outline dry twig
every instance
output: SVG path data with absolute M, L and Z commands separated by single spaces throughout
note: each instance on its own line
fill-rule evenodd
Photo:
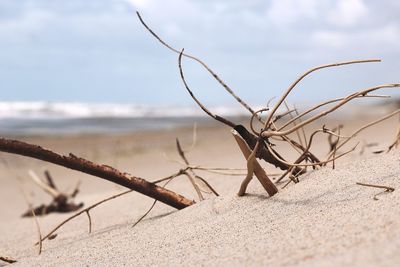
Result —
M 176 193 L 164 188 L 160 187 L 141 178 L 130 175 L 126 173 L 123 173 L 111 167 L 94 163 L 85 159 L 76 157 L 72 154 L 69 156 L 63 156 L 51 151 L 38 146 L 15 140 L 0 138 L 0 151 L 21 155 L 45 161 L 68 168 L 83 172 L 112 182 L 126 187 L 133 190 L 160 201 L 168 205 L 178 209 L 182 209 L 195 203 Z
M 13 263 L 17 262 L 17 261 L 9 257 L 0 256 L 0 260 L 4 262 L 12 264 Z
M 376 197 L 379 195 L 383 193 L 392 192 L 396 190 L 392 187 L 380 185 L 369 184 L 365 183 L 356 182 L 357 186 L 358 185 L 369 187 L 385 189 L 385 191 L 379 193 L 374 195 L 373 199 L 376 200 L 380 200 Z

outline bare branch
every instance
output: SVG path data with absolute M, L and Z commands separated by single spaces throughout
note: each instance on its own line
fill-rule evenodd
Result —
M 332 64 L 322 65 L 309 70 L 299 77 L 286 91 L 281 97 L 272 110 L 267 120 L 266 119 L 264 130 L 266 129 L 275 113 L 286 98 L 289 94 L 300 81 L 308 75 L 315 71 L 326 68 L 352 64 L 364 63 L 375 62 L 379 62 L 382 60 L 376 59 L 369 59 L 367 60 L 360 60 L 341 62 Z
M 21 155 L 45 161 L 68 168 L 83 172 L 112 182 L 126 187 L 150 197 L 158 200 L 168 205 L 178 209 L 182 209 L 195 203 L 176 193 L 158 186 L 145 180 L 119 171 L 111 167 L 97 164 L 82 158 L 79 158 L 73 155 L 67 156 L 63 156 L 51 151 L 38 146 L 15 140 L 0 138 L 0 151 Z
M 263 137 L 278 136 L 280 136 L 287 135 L 308 124 L 336 110 L 353 99 L 367 94 L 370 92 L 380 89 L 385 88 L 396 88 L 400 87 L 400 84 L 384 84 L 386 85 L 381 85 L 369 88 L 352 94 L 345 98 L 336 105 L 333 107 L 312 117 L 297 125 L 297 126 L 285 131 L 264 131 L 262 134 Z
M 205 113 L 216 120 L 229 126 L 233 128 L 236 124 L 220 116 L 216 115 L 212 113 L 196 98 L 191 90 L 188 85 L 186 81 L 183 73 L 182 64 L 182 57 L 184 49 L 183 51 L 179 53 L 178 63 L 180 72 L 180 75 L 186 89 L 189 93 L 192 98 Z
M 170 50 L 178 54 L 182 53 L 182 55 L 194 60 L 203 66 L 217 81 L 236 101 L 244 107 L 253 115 L 254 111 L 250 106 L 234 93 L 232 89 L 212 70 L 201 60 L 191 55 L 183 53 L 183 51 L 181 52 L 169 45 L 164 41 L 152 30 L 150 28 L 144 21 L 140 15 L 139 12 L 136 12 L 139 19 L 142 24 L 159 42 Z
M 4 262 L 12 264 L 13 263 L 17 262 L 17 261 L 8 257 L 0 256 L 0 260 Z

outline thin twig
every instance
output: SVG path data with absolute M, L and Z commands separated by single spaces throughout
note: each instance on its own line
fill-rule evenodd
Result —
M 335 67 L 345 65 L 374 62 L 379 62 L 382 60 L 376 59 L 370 59 L 366 60 L 360 60 L 341 62 L 332 64 L 322 65 L 309 70 L 302 75 L 295 81 L 292 84 L 281 97 L 277 103 L 275 105 L 265 123 L 264 131 L 266 129 L 275 113 L 283 102 L 298 83 L 308 75 L 318 70 L 331 67 Z
M 369 187 L 371 187 L 385 189 L 389 192 L 393 192 L 395 189 L 392 187 L 381 185 L 370 184 L 358 182 L 355 183 L 358 185 Z
M 375 200 L 380 200 L 376 197 L 379 195 L 381 195 L 381 194 L 395 191 L 396 190 L 392 187 L 380 185 L 369 184 L 365 183 L 356 182 L 357 186 L 358 185 L 369 187 L 385 189 L 385 191 L 375 194 L 373 198 Z
M 189 170 L 185 173 L 186 175 L 189 179 L 192 185 L 197 193 L 200 200 L 200 201 L 204 200 L 204 198 L 195 180 L 195 175 L 191 169 L 187 169 Z M 189 166 L 190 165 L 188 160 L 181 146 L 178 137 L 176 140 L 176 145 L 179 156 L 180 156 L 187 166 Z
M 194 95 L 192 91 L 189 87 L 185 79 L 182 67 L 182 59 L 183 51 L 185 50 L 181 49 L 183 50 L 179 53 L 178 62 L 178 63 L 181 79 L 183 82 L 186 89 L 192 98 L 203 111 L 208 115 L 218 121 L 224 124 L 233 128 L 236 124 L 218 115 L 213 114 L 213 113 L 206 108 Z
M 8 263 L 12 264 L 13 263 L 17 262 L 17 261 L 9 257 L 0 256 L 0 260 L 5 262 Z
M 331 113 L 347 103 L 352 100 L 360 96 L 366 95 L 370 92 L 380 89 L 387 88 L 396 88 L 400 87 L 400 84 L 383 84 L 385 85 L 381 85 L 369 88 L 352 94 L 345 98 L 336 105 L 333 107 L 314 116 L 304 121 L 296 126 L 291 128 L 291 129 L 283 131 L 264 131 L 262 134 L 263 137 L 278 136 L 282 136 L 287 135 L 308 124 L 318 119 Z
M 341 148 L 342 147 L 359 133 L 364 130 L 387 119 L 388 119 L 398 114 L 400 114 L 400 109 L 399 109 L 395 111 L 378 119 L 368 123 L 365 125 L 361 127 L 352 134 L 336 147 L 337 150 Z M 329 158 L 331 158 L 333 154 L 333 152 L 331 152 L 328 157 Z
M 47 239 L 51 236 L 60 228 L 65 224 L 75 218 L 84 213 L 88 214 L 89 226 L 89 234 L 91 231 L 91 219 L 89 213 L 90 210 L 96 207 L 101 204 L 111 200 L 132 192 L 134 190 L 129 190 L 112 196 L 102 200 L 82 210 L 71 216 L 57 225 L 57 226 L 41 239 L 41 241 L 43 241 Z M 34 244 L 37 245 L 38 243 Z
M 139 12 L 136 12 L 139 19 L 142 24 L 159 42 L 170 50 L 178 54 L 182 54 L 184 56 L 194 60 L 202 65 L 217 81 L 236 101 L 244 107 L 252 114 L 254 113 L 254 110 L 245 102 L 238 96 L 237 96 L 229 86 L 212 70 L 201 60 L 196 57 L 193 56 L 185 53 L 182 52 L 184 51 L 179 51 L 168 44 L 159 37 L 144 21 L 140 15 Z

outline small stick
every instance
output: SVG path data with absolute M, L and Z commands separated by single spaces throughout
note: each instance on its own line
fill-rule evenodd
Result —
M 373 198 L 375 200 L 380 200 L 376 197 L 379 195 L 384 194 L 382 193 L 393 192 L 395 189 L 392 187 L 379 185 L 369 184 L 357 182 L 356 184 L 359 185 L 369 187 L 371 187 L 385 189 L 385 191 L 375 194 Z
M 254 173 L 264 188 L 268 193 L 271 197 L 272 196 L 278 192 L 278 190 L 274 183 L 269 179 L 266 173 L 257 160 L 254 160 L 253 165 L 254 169 Z M 248 159 L 251 153 L 252 153 L 251 150 L 245 141 L 236 130 L 231 131 L 237 143 L 245 158 Z
M 0 260 L 5 262 L 8 263 L 12 264 L 13 263 L 17 262 L 17 261 L 8 257 L 6 257 L 0 256 Z
M 358 185 L 369 187 L 372 187 L 377 188 L 386 189 L 387 192 L 392 192 L 396 190 L 392 187 L 381 185 L 368 184 L 366 183 L 356 182 L 357 186 Z
M 48 170 L 45 170 L 44 173 L 45 176 L 47 181 L 48 185 L 54 189 L 57 190 L 56 186 L 54 182 L 53 178 Z
M 200 201 L 204 200 L 204 198 L 195 180 L 195 175 L 192 170 L 188 169 L 188 170 L 186 173 L 186 175 L 189 179 L 192 185 L 197 193 L 200 200 Z M 183 150 L 181 146 L 178 137 L 176 140 L 176 144 L 179 156 L 180 156 L 187 166 L 189 166 L 190 165 L 188 159 L 187 159 Z
M 62 194 L 56 190 L 55 187 L 54 187 L 49 184 L 44 183 L 36 174 L 33 170 L 29 170 L 28 173 L 34 182 L 42 189 L 47 193 L 49 194 L 55 199 L 59 196 Z
M 395 115 L 400 114 L 400 109 L 397 110 L 389 114 L 384 116 L 363 126 L 357 130 L 352 134 L 348 138 L 338 145 L 336 149 L 338 150 L 339 149 L 342 147 L 354 137 L 359 133 L 365 129 L 381 122 L 385 120 L 390 118 Z M 328 158 L 331 158 L 333 154 L 333 150 L 329 155 Z

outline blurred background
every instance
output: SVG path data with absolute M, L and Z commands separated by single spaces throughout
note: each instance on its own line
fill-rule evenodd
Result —
M 0 0 L 0 123 L 1 133 L 46 133 L 50 131 L 104 131 L 104 125 L 121 132 L 155 126 L 154 121 L 146 124 L 147 118 L 158 119 L 166 116 L 174 119 L 156 121 L 156 125 L 166 127 L 184 122 L 177 118 L 203 115 L 185 91 L 179 76 L 176 55 L 162 46 L 147 32 L 136 17 L 135 11 L 139 11 L 149 26 L 171 45 L 201 58 L 231 86 L 237 94 L 254 107 L 262 106 L 273 97 L 278 97 L 301 73 L 314 66 L 347 60 L 377 58 L 382 59 L 383 63 L 373 63 L 322 70 L 305 79 L 288 99 L 299 105 L 309 105 L 318 101 L 346 95 L 356 90 L 380 84 L 400 82 L 400 2 L 396 0 L 373 1 L 369 0 L 280 0 L 260 1 L 219 0 L 211 1 L 179 0 Z M 189 84 L 202 101 L 220 115 L 237 115 L 245 112 L 208 74 L 202 67 L 186 58 L 183 63 Z M 114 118 L 113 124 L 106 118 Z

